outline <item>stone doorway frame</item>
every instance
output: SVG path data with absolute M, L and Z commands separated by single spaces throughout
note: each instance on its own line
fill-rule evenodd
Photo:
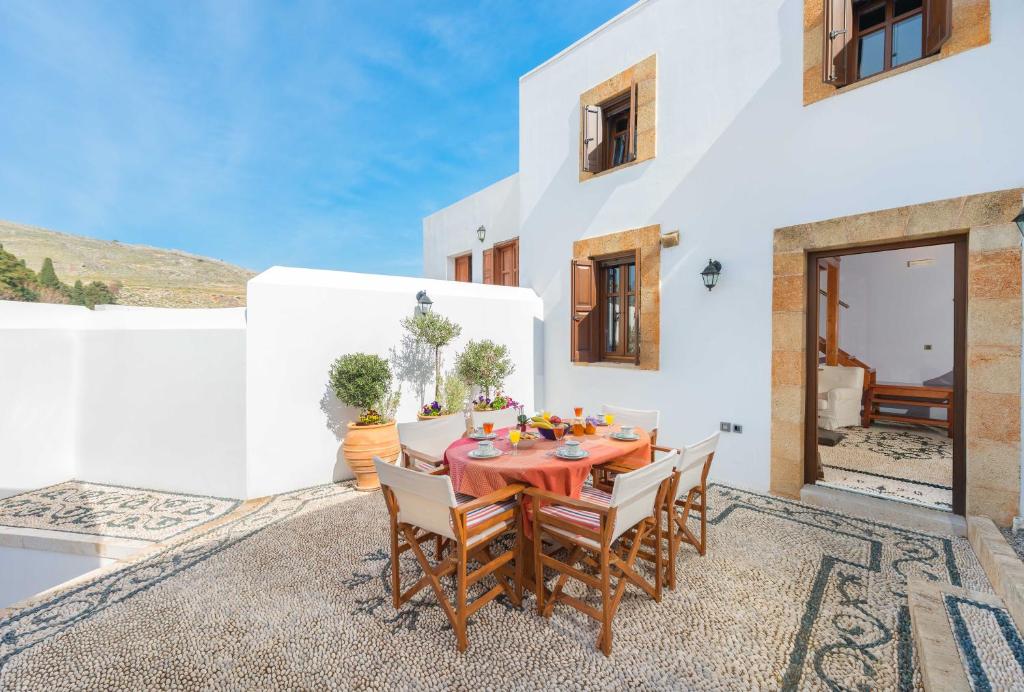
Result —
M 1021 234 L 1014 220 L 1024 207 L 1024 189 L 1017 188 L 837 218 L 774 230 L 772 317 L 772 398 L 770 490 L 774 493 L 797 498 L 804 483 L 804 462 L 807 343 L 807 253 L 871 246 L 933 238 L 967 236 L 968 249 L 966 351 L 966 514 L 990 516 L 999 525 L 1009 525 L 1018 512 L 1020 498 L 1022 293 Z

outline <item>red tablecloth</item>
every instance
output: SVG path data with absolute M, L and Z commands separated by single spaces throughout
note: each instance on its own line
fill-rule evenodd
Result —
M 597 427 L 597 434 L 569 438 L 581 440 L 581 447 L 590 453 L 584 460 L 563 460 L 550 454 L 562 443 L 540 439 L 530 449 L 520 449 L 516 455 L 510 454 L 511 446 L 507 438 L 508 428 L 497 430 L 496 447 L 507 453 L 497 458 L 483 460 L 470 458 L 467 453 L 477 447 L 477 441 L 467 438 L 458 440 L 447 448 L 445 456 L 453 486 L 457 492 L 479 497 L 517 482 L 578 499 L 581 490 L 593 466 L 615 461 L 641 466 L 650 463 L 651 447 L 650 438 L 646 431 L 636 429 L 640 439 L 627 442 L 607 438 L 608 433 L 618 430 L 618 426 Z

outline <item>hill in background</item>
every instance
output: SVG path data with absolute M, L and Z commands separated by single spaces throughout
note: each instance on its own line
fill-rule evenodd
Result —
M 87 283 L 97 281 L 121 286 L 117 299 L 118 304 L 157 307 L 191 308 L 244 306 L 246 299 L 246 283 L 256 272 L 217 260 L 183 252 L 76 236 L 0 220 L 0 245 L 9 252 L 25 261 L 28 267 L 38 272 L 47 256 L 51 258 L 56 272 L 62 281 L 72 285 L 77 279 Z

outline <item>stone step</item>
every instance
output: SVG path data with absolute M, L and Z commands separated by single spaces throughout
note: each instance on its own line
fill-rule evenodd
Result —
M 928 691 L 952 691 L 986 689 L 1024 689 L 1024 640 L 1001 599 L 995 595 L 922 580 L 912 580 L 908 585 L 908 599 L 913 637 L 924 687 Z
M 970 516 L 967 521 L 969 541 L 995 591 L 1004 602 L 1019 629 L 1024 629 L 1024 564 L 992 521 L 988 517 Z

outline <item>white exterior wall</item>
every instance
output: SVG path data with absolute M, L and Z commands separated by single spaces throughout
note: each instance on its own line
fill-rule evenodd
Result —
M 245 309 L 199 310 L 105 307 L 92 311 L 77 306 L 29 304 L 0 301 L 0 381 L 3 385 L 0 403 L 0 436 L 4 445 L 0 466 L 0 488 L 4 495 L 73 478 L 162 490 L 245 498 Z
M 478 283 L 483 281 L 482 258 L 483 251 L 503 241 L 515 238 L 519 232 L 518 206 L 519 202 L 518 175 L 511 175 L 451 206 L 423 219 L 424 265 L 424 276 L 439 279 L 454 279 L 454 257 L 471 251 L 473 281 Z M 485 242 L 480 243 L 476 230 L 482 225 L 486 228 Z
M 576 402 L 593 409 L 604 401 L 663 410 L 663 441 L 684 444 L 710 433 L 723 420 L 744 424 L 744 434 L 724 436 L 713 473 L 718 480 L 762 490 L 769 486 L 772 239 L 777 227 L 1024 185 L 1020 124 L 1024 106 L 1024 77 L 1018 39 L 1024 24 L 1024 2 L 992 0 L 992 43 L 805 107 L 803 103 L 803 0 L 645 0 L 520 80 L 520 278 L 542 296 L 545 313 L 545 406 L 563 411 Z M 681 232 L 682 245 L 661 252 L 661 368 L 657 373 L 569 364 L 569 265 L 573 240 L 652 224 Z M 582 182 L 578 182 L 579 94 L 656 52 L 657 56 L 657 155 L 653 160 Z M 432 222 L 427 234 L 447 236 L 449 245 L 467 244 L 477 224 L 443 228 Z M 724 263 L 720 285 L 708 294 L 697 275 L 711 256 Z M 426 243 L 428 274 L 438 266 Z M 455 219 L 459 204 L 442 213 Z
M 457 354 L 468 340 L 488 338 L 507 345 L 517 370 L 506 382 L 505 390 L 528 407 L 534 407 L 534 363 L 541 344 L 542 307 L 533 290 L 410 278 L 275 267 L 249 281 L 247 377 L 248 423 L 248 493 L 253 497 L 352 477 L 340 449 L 347 425 L 359 412 L 340 404 L 328 386 L 328 369 L 333 360 L 346 353 L 369 352 L 387 358 L 389 348 L 398 346 L 402 335 L 401 318 L 414 314 L 416 293 L 424 288 L 433 301 L 433 309 L 462 325 L 462 336 L 445 350 L 445 370 L 451 367 Z M 419 403 L 409 383 L 404 385 L 398 422 L 414 420 Z

